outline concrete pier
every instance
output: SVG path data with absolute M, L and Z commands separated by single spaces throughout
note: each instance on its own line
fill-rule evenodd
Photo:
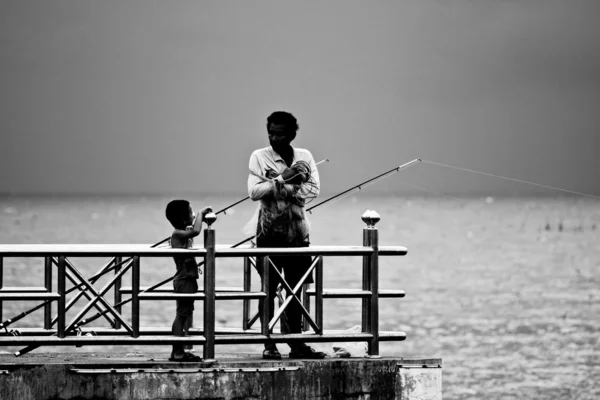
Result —
M 205 399 L 371 399 L 419 399 L 442 400 L 442 375 L 441 358 L 406 358 L 396 357 L 368 358 L 327 358 L 323 360 L 296 360 L 285 357 L 279 361 L 263 361 L 259 354 L 222 354 L 212 363 L 177 363 L 168 361 L 168 353 L 147 353 L 120 354 L 109 353 L 31 354 L 16 358 L 10 353 L 0 354 L 0 396 L 1 400 L 86 399 Z

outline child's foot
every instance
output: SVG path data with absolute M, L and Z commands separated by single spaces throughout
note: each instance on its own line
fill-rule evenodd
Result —
M 176 356 L 172 354 L 170 358 L 169 357 L 169 361 L 176 362 L 201 362 L 203 361 L 201 357 L 186 352 L 181 356 Z

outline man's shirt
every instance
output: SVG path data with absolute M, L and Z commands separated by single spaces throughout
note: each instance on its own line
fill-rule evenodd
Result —
M 265 148 L 256 150 L 252 154 L 249 161 L 249 169 L 251 172 L 248 177 L 248 194 L 253 201 L 260 200 L 267 194 L 272 193 L 275 182 L 270 180 L 265 181 L 259 177 L 266 177 L 269 170 L 273 171 L 276 175 L 280 174 L 288 167 L 282 157 L 269 146 Z M 315 184 L 310 184 L 306 183 L 302 184 L 296 195 L 304 199 L 317 197 L 320 190 L 320 183 L 319 176 L 316 164 L 312 155 L 308 150 L 299 148 L 293 148 L 293 158 L 292 165 L 301 160 L 307 162 L 311 170 L 311 179 Z

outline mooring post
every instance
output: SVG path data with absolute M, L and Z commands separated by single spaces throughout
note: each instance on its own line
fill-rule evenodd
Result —
M 215 275 L 216 271 L 215 246 L 215 232 L 212 228 L 212 224 L 217 218 L 215 214 L 211 212 L 204 217 L 208 227 L 204 231 L 204 246 L 206 250 L 205 260 L 204 283 L 204 332 L 205 340 L 203 352 L 204 357 L 204 361 L 214 361 L 215 357 L 215 351 L 214 347 L 215 337 Z
M 59 296 L 57 307 L 57 336 L 64 339 L 65 335 L 66 292 L 66 265 L 65 256 L 59 256 L 58 264 L 57 283 L 57 289 Z
M 44 264 L 45 276 L 44 274 L 45 282 L 45 288 L 48 293 L 52 291 L 52 257 L 44 257 Z M 45 304 L 44 309 L 44 329 L 51 329 L 52 323 L 52 313 L 51 308 L 52 302 L 50 301 Z
M 140 279 L 140 260 L 139 256 L 133 256 L 132 273 L 132 304 L 131 308 L 132 314 L 132 328 L 133 332 L 132 336 L 135 338 L 139 337 L 140 317 L 140 305 L 139 301 Z
M 251 272 L 250 257 L 244 257 L 243 272 L 243 289 L 245 293 L 251 291 Z M 244 299 L 243 304 L 242 329 L 245 330 L 249 329 L 250 304 L 250 299 Z
M 115 308 L 120 314 L 122 311 L 122 306 L 118 305 L 122 300 L 122 296 L 120 291 L 122 283 L 120 276 L 114 283 L 114 300 Z M 115 265 L 117 265 L 114 271 L 115 275 L 118 274 L 121 269 L 122 258 L 119 256 L 114 258 Z M 113 326 L 114 329 L 121 329 L 121 324 L 119 320 L 115 318 Z

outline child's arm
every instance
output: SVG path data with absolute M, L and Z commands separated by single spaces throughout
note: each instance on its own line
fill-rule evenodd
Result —
M 176 229 L 173 233 L 173 237 L 180 240 L 186 240 L 197 236 L 200 234 L 202 227 L 202 222 L 204 222 L 204 218 L 206 214 L 212 211 L 212 207 L 205 207 L 196 214 L 193 225 L 188 227 L 184 230 Z

